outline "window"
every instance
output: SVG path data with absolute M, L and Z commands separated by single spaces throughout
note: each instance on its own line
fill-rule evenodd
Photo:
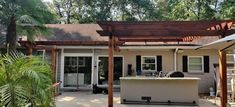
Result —
M 141 60 L 141 63 L 142 71 L 156 71 L 156 57 L 154 56 L 143 56 Z
M 102 57 L 98 57 L 98 85 L 107 85 L 108 83 L 108 57 L 104 56 L 100 56 Z M 114 57 L 114 64 L 113 68 L 114 66 L 113 77 L 113 85 L 120 85 L 120 77 L 122 77 L 123 73 L 123 57 Z
M 65 56 L 64 59 L 64 87 L 74 87 L 90 85 L 91 84 L 92 66 L 92 57 L 88 56 Z
M 188 59 L 188 71 L 191 72 L 203 72 L 203 57 L 201 56 L 189 56 Z
M 34 50 L 32 54 L 38 56 L 40 56 L 44 61 L 45 57 L 47 60 L 48 58 L 46 58 L 46 52 L 45 50 L 36 50 L 35 52 Z
M 85 67 L 85 62 L 86 64 L 85 59 L 85 57 L 77 57 L 79 58 L 78 61 L 78 66 L 81 67 Z

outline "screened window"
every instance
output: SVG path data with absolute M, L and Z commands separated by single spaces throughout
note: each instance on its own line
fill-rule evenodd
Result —
M 141 63 L 142 67 L 142 71 L 156 71 L 156 57 L 154 56 L 143 56 L 141 60 L 142 64 Z
M 203 72 L 203 57 L 201 56 L 189 56 L 188 59 L 188 63 L 189 61 L 188 66 L 188 71 L 191 72 Z

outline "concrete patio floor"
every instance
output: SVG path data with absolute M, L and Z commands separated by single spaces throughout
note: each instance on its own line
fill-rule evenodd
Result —
M 107 107 L 107 95 L 101 94 L 92 94 L 91 92 L 85 91 L 79 91 L 77 92 L 63 92 L 61 96 L 56 97 L 56 107 Z M 143 105 L 125 104 L 120 104 L 120 93 L 118 92 L 114 92 L 114 107 L 186 107 L 188 106 L 184 106 L 166 105 Z M 209 100 L 205 99 L 200 99 L 199 102 L 199 107 L 219 107 L 218 105 L 214 104 L 214 100 L 213 99 Z M 193 106 L 189 106 L 187 107 L 191 107 Z

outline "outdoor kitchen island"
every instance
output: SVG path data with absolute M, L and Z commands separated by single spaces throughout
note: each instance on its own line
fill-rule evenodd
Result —
M 162 77 L 153 77 L 138 76 L 134 77 L 122 77 L 120 78 L 121 84 L 120 82 L 121 94 L 121 103 L 124 104 L 134 103 L 149 104 L 157 104 L 186 105 L 198 105 L 199 96 L 198 95 L 198 84 L 199 78 L 189 77 L 176 77 L 172 78 Z

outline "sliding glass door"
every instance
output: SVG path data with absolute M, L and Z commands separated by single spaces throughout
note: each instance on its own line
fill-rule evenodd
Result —
M 74 87 L 76 88 L 86 86 L 91 84 L 91 77 L 92 71 L 91 67 L 92 63 L 92 57 L 82 56 L 65 56 L 64 59 L 64 87 Z
M 105 57 L 101 56 L 103 57 L 98 57 L 98 85 L 107 85 L 108 83 L 108 57 L 104 56 Z M 114 79 L 113 81 L 113 85 L 120 85 L 120 79 L 118 78 L 122 77 L 123 73 L 123 57 L 114 57 L 114 66 L 113 79 Z

